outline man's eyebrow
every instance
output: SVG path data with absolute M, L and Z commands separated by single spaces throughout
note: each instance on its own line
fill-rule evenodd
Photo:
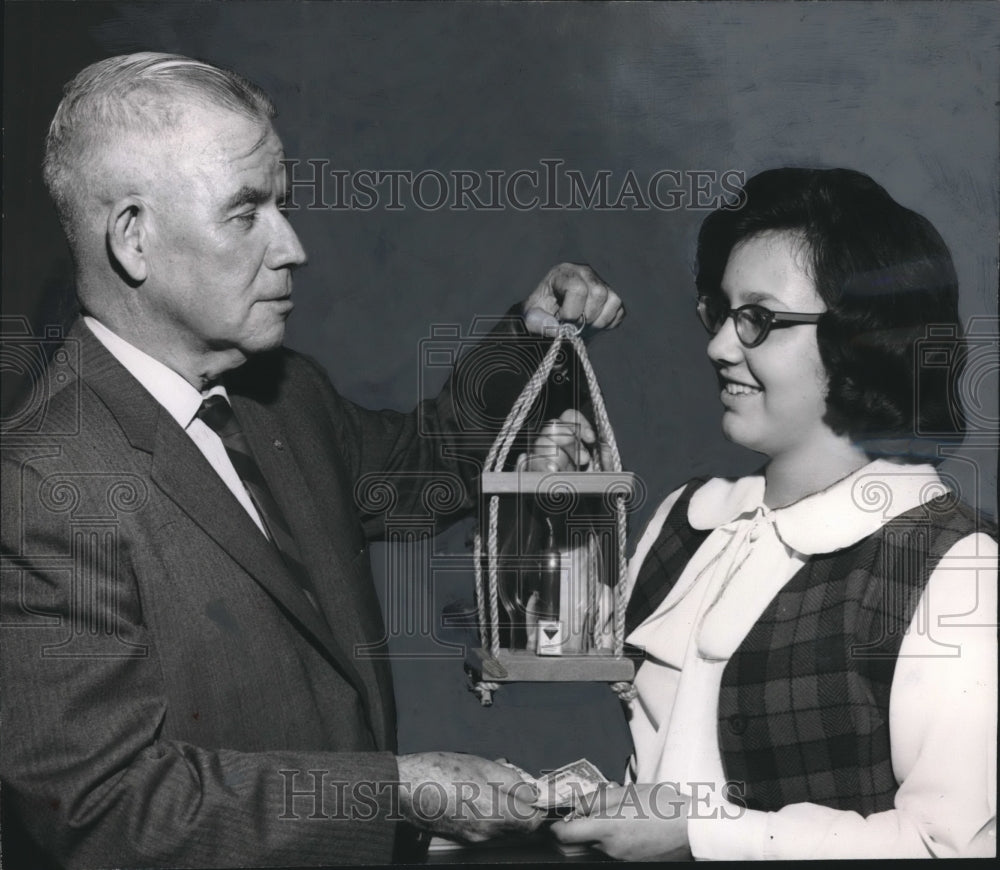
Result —
M 270 192 L 257 188 L 248 185 L 244 185 L 232 196 L 226 201 L 226 212 L 248 204 L 256 205 L 267 201 L 270 196 Z

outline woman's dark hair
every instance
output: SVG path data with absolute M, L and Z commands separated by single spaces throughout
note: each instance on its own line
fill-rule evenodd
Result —
M 741 207 L 717 209 L 704 220 L 698 237 L 696 286 L 700 295 L 718 296 L 729 255 L 739 243 L 758 234 L 776 231 L 794 231 L 807 241 L 813 280 L 828 309 L 817 325 L 818 345 L 829 380 L 826 423 L 838 434 L 847 434 L 860 442 L 894 439 L 956 440 L 964 434 L 965 424 L 956 386 L 964 366 L 965 346 L 958 310 L 958 282 L 951 255 L 942 238 L 927 219 L 895 202 L 883 188 L 863 173 L 845 169 L 782 168 L 763 172 L 745 182 Z

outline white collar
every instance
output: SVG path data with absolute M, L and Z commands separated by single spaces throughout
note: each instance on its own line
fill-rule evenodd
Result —
M 778 536 L 790 548 L 804 555 L 832 552 L 849 546 L 874 532 L 891 519 L 948 491 L 932 464 L 902 465 L 878 458 L 825 489 L 784 507 L 772 510 L 763 505 L 764 479 L 760 474 L 733 480 L 714 478 L 705 483 L 690 499 L 687 521 L 696 529 L 709 530 L 755 515 L 773 523 Z
M 94 335 L 103 345 L 177 422 L 182 428 L 187 429 L 197 413 L 204 398 L 210 395 L 219 394 L 228 397 L 221 383 L 202 393 L 176 372 L 119 336 L 91 316 L 86 315 L 82 318 Z

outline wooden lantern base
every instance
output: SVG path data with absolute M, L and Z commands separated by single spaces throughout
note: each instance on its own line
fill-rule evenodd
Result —
M 495 658 L 488 650 L 478 648 L 471 650 L 465 663 L 477 679 L 489 682 L 629 682 L 633 679 L 635 670 L 633 661 L 626 657 L 614 657 L 609 650 L 598 650 L 588 653 L 569 654 L 557 656 L 540 656 L 531 651 L 502 649 Z

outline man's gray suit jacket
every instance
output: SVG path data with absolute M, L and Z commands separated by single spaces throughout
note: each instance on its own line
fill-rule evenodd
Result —
M 404 500 L 422 498 L 418 485 L 407 491 L 408 472 L 436 470 L 465 492 L 450 505 L 456 515 L 475 505 L 476 462 L 459 460 L 453 383 L 412 414 L 366 411 L 341 397 L 313 361 L 285 349 L 253 358 L 225 379 L 234 410 L 297 539 L 318 594 L 320 613 L 311 606 L 279 557 L 180 426 L 99 343 L 80 321 L 48 372 L 38 434 L 13 433 L 5 439 L 3 477 L 2 743 L 0 753 L 4 812 L 62 865 L 73 867 L 303 866 L 329 863 L 390 862 L 402 826 L 389 784 L 397 779 L 394 700 L 389 665 L 385 660 L 355 655 L 355 648 L 383 639 L 383 623 L 366 545 L 383 531 L 382 514 L 359 506 L 356 490 L 374 475 L 395 475 Z

